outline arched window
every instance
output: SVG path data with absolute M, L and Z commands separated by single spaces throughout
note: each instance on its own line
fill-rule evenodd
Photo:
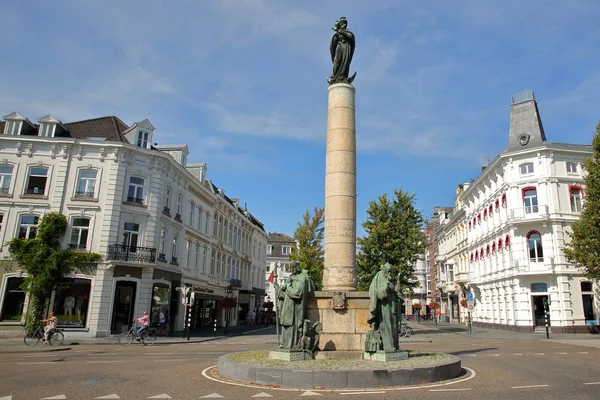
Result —
M 582 200 L 584 196 L 584 194 L 582 188 L 578 186 L 570 186 L 569 189 L 569 194 L 571 207 L 571 211 L 574 212 L 580 212 L 582 208 Z
M 495 210 L 498 211 L 499 211 L 499 201 L 497 198 L 495 201 Z
M 506 206 L 506 194 L 504 194 L 506 193 L 502 194 L 501 200 L 501 204 L 504 209 Z
M 487 211 L 487 209 L 484 209 L 483 214 L 483 219 L 486 220 L 487 220 L 487 214 L 488 216 Z
M 493 206 L 494 205 L 490 204 L 488 210 L 490 217 L 493 211 Z
M 480 225 L 481 221 L 481 214 L 478 214 L 477 217 L 477 221 Z
M 469 221 L 468 226 L 468 227 L 470 231 L 472 226 L 471 222 L 472 221 Z
M 503 240 L 500 238 L 498 241 L 498 251 L 502 251 L 503 247 Z
M 490 254 L 490 247 L 491 246 L 487 245 L 486 250 L 486 256 L 489 256 Z
M 474 255 L 475 254 L 471 253 L 470 258 L 470 262 L 473 262 L 474 260 Z
M 492 249 L 491 247 L 492 254 L 495 254 L 496 252 L 496 244 L 494 241 L 492 244 Z
M 506 249 L 510 248 L 510 238 L 508 234 L 505 239 L 505 247 Z
M 539 262 L 543 262 L 543 252 L 541 236 L 539 232 L 535 231 L 531 231 L 527 234 L 527 238 L 529 257 L 530 261 Z

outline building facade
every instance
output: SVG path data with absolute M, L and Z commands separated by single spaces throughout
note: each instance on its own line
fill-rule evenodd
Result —
M 474 295 L 475 305 L 472 315 L 476 324 L 520 331 L 531 331 L 542 329 L 545 324 L 545 312 L 549 313 L 552 332 L 587 332 L 589 325 L 598 322 L 598 305 L 597 284 L 585 278 L 580 268 L 567 262 L 562 250 L 569 239 L 570 226 L 579 217 L 585 193 L 581 161 L 592 154 L 591 146 L 550 142 L 546 140 L 536 100 L 532 92 L 526 92 L 512 97 L 508 148 L 496 156 L 475 180 L 458 195 L 459 202 L 453 212 L 455 222 L 445 230 L 445 240 L 450 247 L 455 246 L 453 225 L 466 230 L 466 245 L 440 261 L 446 269 L 458 262 L 461 266 L 451 283 L 458 286 L 458 301 L 465 299 L 469 292 Z M 468 264 L 468 277 L 465 282 L 463 268 Z M 465 236 L 456 235 L 461 244 Z
M 292 237 L 282 233 L 278 233 L 272 232 L 268 236 L 266 251 L 266 267 L 264 279 L 265 279 L 266 300 L 274 302 L 276 294 L 275 286 L 270 280 L 271 275 L 278 277 L 276 281 L 280 286 L 285 283 L 291 274 L 289 270 L 291 253 L 297 248 L 297 241 Z
M 192 305 L 191 319 L 192 329 L 212 326 L 215 320 L 225 323 L 221 304 L 226 297 L 239 298 L 239 291 L 254 287 L 262 291 L 264 263 L 259 252 L 251 253 L 251 242 L 266 242 L 266 235 L 261 223 L 248 212 L 232 205 L 228 211 L 227 236 L 219 235 L 219 226 L 214 223 L 223 213 L 222 203 L 228 201 L 206 177 L 206 164 L 187 164 L 188 150 L 186 145 L 152 146 L 156 130 L 147 119 L 129 126 L 116 117 L 104 117 L 64 124 L 50 115 L 41 118 L 35 123 L 17 113 L 6 115 L 0 126 L 0 242 L 5 243 L 15 237 L 34 238 L 38 221 L 47 213 L 52 211 L 64 214 L 69 222 L 68 232 L 63 239 L 63 247 L 104 255 L 93 274 L 78 273 L 65 277 L 60 289 L 55 290 L 47 301 L 45 313 L 53 310 L 58 317 L 58 323 L 70 336 L 104 336 L 125 331 L 131 320 L 146 310 L 151 314 L 152 322 L 156 324 L 160 310 L 167 314 L 171 330 L 182 330 L 186 320 L 184 303 Z M 5 270 L 0 283 L 0 331 L 19 332 L 23 313 L 27 306 L 27 297 L 21 287 L 24 271 Z M 6 247 L 1 247 L 0 259 L 8 256 Z M 250 282 L 252 268 L 257 269 L 254 282 Z M 231 325 L 237 322 L 237 313 L 233 313 Z

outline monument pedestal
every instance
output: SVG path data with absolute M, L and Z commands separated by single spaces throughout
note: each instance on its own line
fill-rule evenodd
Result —
M 269 352 L 269 359 L 275 359 L 287 361 L 297 361 L 312 360 L 313 358 L 312 354 L 300 350 L 278 349 L 270 349 Z
M 318 345 L 319 352 L 316 358 L 330 358 L 322 353 L 333 352 L 344 352 L 339 354 L 340 358 L 362 358 L 366 336 L 370 329 L 368 322 L 370 302 L 368 292 L 360 292 L 354 291 L 342 292 L 318 291 L 310 294 L 308 300 L 308 318 L 312 320 L 318 320 L 322 322 L 322 331 L 319 338 Z M 358 352 L 353 354 L 347 352 Z
M 363 359 L 367 360 L 387 362 L 404 360 L 408 359 L 408 351 L 396 351 L 392 352 L 378 351 L 373 353 L 369 352 L 364 352 Z

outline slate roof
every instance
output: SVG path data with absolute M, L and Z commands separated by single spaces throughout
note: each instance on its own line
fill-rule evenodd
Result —
M 124 132 L 130 128 L 122 121 L 122 120 L 115 116 L 105 116 L 103 117 L 66 123 L 62 123 L 68 129 L 68 136 L 78 139 L 85 139 L 89 137 L 103 137 L 111 141 L 127 142 L 123 135 Z M 0 121 L 0 134 L 4 134 L 5 121 Z M 36 133 L 39 126 L 38 124 L 34 124 L 36 131 Z

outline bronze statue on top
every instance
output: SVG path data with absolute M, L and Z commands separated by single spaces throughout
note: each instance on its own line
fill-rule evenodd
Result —
M 356 76 L 356 72 L 351 76 L 349 76 L 349 71 L 355 48 L 355 38 L 353 33 L 346 28 L 348 23 L 345 17 L 341 17 L 335 24 L 335 28 L 331 28 L 336 32 L 332 36 L 330 42 L 330 51 L 333 64 L 333 72 L 328 81 L 330 85 L 337 83 L 347 83 L 351 84 Z

